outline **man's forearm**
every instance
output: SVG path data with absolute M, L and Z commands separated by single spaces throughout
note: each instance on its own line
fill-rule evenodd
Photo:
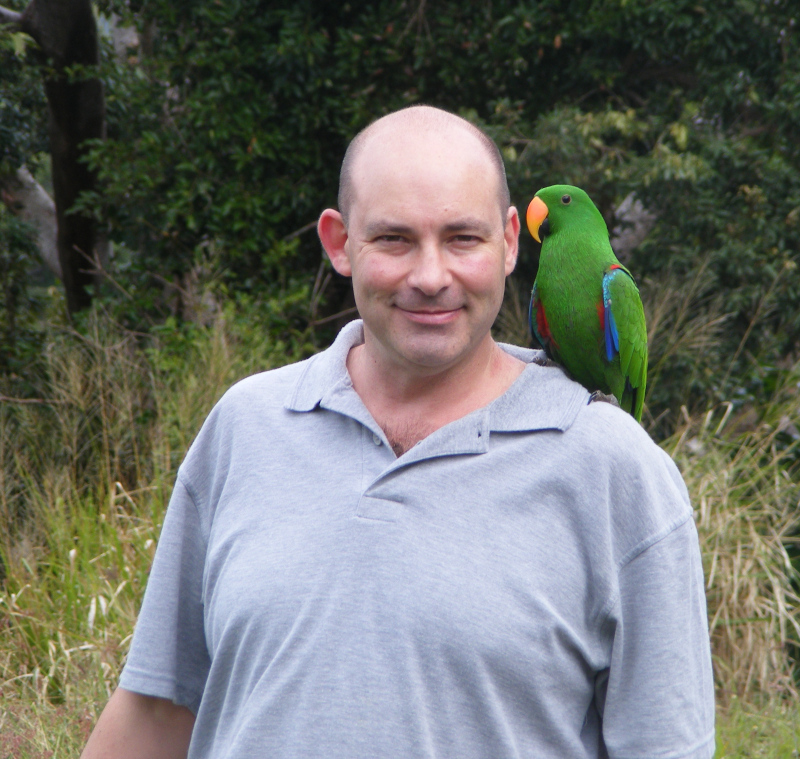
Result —
M 163 699 L 145 696 L 118 688 L 114 693 L 102 713 L 80 759 L 186 759 L 195 718 L 190 710 Z

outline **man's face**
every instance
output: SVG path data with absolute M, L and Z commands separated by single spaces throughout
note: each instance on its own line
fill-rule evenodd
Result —
M 469 360 L 483 340 L 490 340 L 490 330 L 502 302 L 505 278 L 515 266 L 519 225 L 517 213 L 512 207 L 504 219 L 499 207 L 497 174 L 483 147 L 474 136 L 463 130 L 414 136 L 397 130 L 387 135 L 376 135 L 365 145 L 353 168 L 355 195 L 349 215 L 346 247 L 356 302 L 365 326 L 365 348 L 377 361 L 422 374 L 434 373 Z

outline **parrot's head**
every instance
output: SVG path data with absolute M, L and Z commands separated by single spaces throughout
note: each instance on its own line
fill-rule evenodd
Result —
M 541 243 L 547 235 L 554 234 L 573 225 L 587 229 L 597 229 L 598 222 L 607 235 L 607 229 L 604 219 L 588 195 L 580 188 L 568 185 L 555 185 L 538 190 L 528 207 L 526 217 L 528 229 L 536 241 Z

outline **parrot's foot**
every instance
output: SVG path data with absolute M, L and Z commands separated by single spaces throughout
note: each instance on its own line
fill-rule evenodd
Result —
M 599 391 L 595 391 L 591 393 L 588 403 L 596 402 L 597 401 L 609 403 L 614 406 L 620 407 L 618 400 L 613 394 L 606 394 Z
M 561 365 L 549 358 L 543 355 L 535 355 L 532 360 L 532 362 L 540 366 L 545 367 L 559 367 L 563 369 Z

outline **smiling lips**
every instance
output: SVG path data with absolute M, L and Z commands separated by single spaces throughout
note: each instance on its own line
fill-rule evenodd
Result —
M 431 310 L 411 310 L 396 306 L 410 320 L 420 324 L 431 325 L 438 325 L 445 324 L 453 320 L 461 310 L 461 307 L 448 310 L 441 309 Z

